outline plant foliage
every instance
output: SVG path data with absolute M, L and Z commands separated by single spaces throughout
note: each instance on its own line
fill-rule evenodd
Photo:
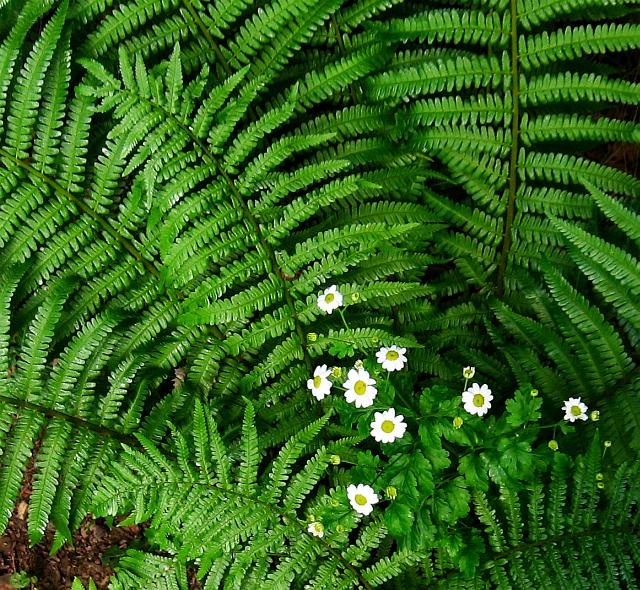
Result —
M 551 579 L 559 587 L 634 587 L 637 570 L 637 462 L 639 449 L 640 215 L 636 201 L 640 179 L 597 158 L 598 145 L 639 143 L 639 129 L 630 110 L 640 102 L 639 84 L 614 66 L 611 56 L 635 55 L 640 39 L 634 2 L 509 0 L 412 2 L 400 0 L 0 0 L 0 531 L 5 530 L 28 467 L 34 465 L 28 519 L 29 540 L 40 543 L 50 522 L 55 528 L 54 553 L 88 515 L 128 516 L 128 522 L 149 522 L 144 546 L 121 558 L 111 588 L 187 588 L 190 571 L 208 588 L 480 587 L 523 588 Z M 392 342 L 409 350 L 411 376 L 388 378 L 366 360 L 381 394 L 372 410 L 397 405 L 411 423 L 406 440 L 383 452 L 369 439 L 370 412 L 359 413 L 337 395 L 316 404 L 306 383 L 319 365 L 352 365 Z M 450 426 L 460 415 L 458 393 L 431 387 L 433 379 L 456 389 L 460 366 L 472 363 L 491 383 L 499 406 L 509 391 L 519 390 L 501 418 Z M 553 454 L 537 421 L 558 412 L 567 391 L 601 413 L 600 427 L 563 428 L 562 452 Z M 348 506 L 347 486 L 369 480 L 400 494 L 364 520 Z M 318 305 L 318 293 L 338 284 L 346 308 L 327 315 Z M 615 442 L 602 468 L 599 437 Z M 327 535 L 319 539 L 306 527 L 321 518 Z M 532 381 L 542 394 L 534 403 L 523 392 Z M 606 472 L 604 493 L 595 477 Z M 461 520 L 469 533 L 455 534 Z

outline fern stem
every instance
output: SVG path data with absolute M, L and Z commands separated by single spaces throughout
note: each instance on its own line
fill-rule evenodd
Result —
M 191 139 L 201 152 L 204 159 L 208 160 L 223 178 L 231 190 L 233 199 L 253 228 L 256 236 L 266 255 L 273 273 L 280 284 L 285 298 L 285 303 L 289 307 L 303 354 L 304 360 L 308 370 L 311 371 L 312 362 L 307 349 L 305 333 L 299 321 L 295 307 L 295 303 L 287 285 L 287 281 L 283 278 L 281 270 L 278 265 L 274 250 L 265 238 L 259 223 L 246 204 L 233 179 L 221 165 L 216 157 L 200 139 L 193 132 L 188 126 L 172 113 L 168 111 L 161 105 L 149 99 L 134 95 L 136 99 L 147 103 L 164 114 L 165 118 L 171 118 Z
M 517 16 L 517 0 L 510 0 L 511 28 L 510 32 L 511 70 L 511 92 L 512 110 L 511 133 L 511 145 L 509 169 L 509 189 L 505 223 L 503 232 L 502 249 L 499 260 L 496 285 L 498 295 L 503 296 L 505 289 L 505 276 L 507 261 L 512 242 L 512 227 L 515 214 L 515 205 L 517 189 L 519 138 L 519 65 Z
M 29 175 L 37 177 L 51 187 L 58 193 L 64 196 L 75 204 L 81 211 L 94 219 L 102 229 L 118 242 L 123 248 L 139 262 L 143 265 L 148 272 L 157 279 L 161 277 L 155 266 L 145 259 L 142 255 L 129 241 L 124 238 L 105 220 L 95 211 L 89 207 L 77 196 L 62 187 L 53 179 L 36 169 L 26 162 L 19 159 L 13 156 L 4 149 L 0 147 L 0 156 L 5 157 L 27 172 Z
M 182 3 L 190 14 L 196 25 L 198 27 L 216 55 L 216 57 L 228 77 L 233 73 L 220 48 L 218 44 L 200 18 L 197 12 L 189 0 L 182 0 Z
M 108 427 L 96 424 L 79 417 L 68 414 L 27 401 L 10 397 L 0 394 L 0 402 L 24 410 L 31 410 L 51 419 L 59 419 L 70 423 L 78 427 L 87 429 L 101 435 L 127 444 L 140 449 L 140 444 L 136 438 Z
M 332 28 L 334 32 L 337 43 L 341 53 L 344 57 L 346 54 L 346 49 L 344 43 L 340 34 L 339 25 L 334 12 L 331 15 L 331 23 L 330 28 Z M 354 86 L 352 82 L 349 82 L 349 87 L 352 99 L 354 104 L 358 104 L 358 98 Z

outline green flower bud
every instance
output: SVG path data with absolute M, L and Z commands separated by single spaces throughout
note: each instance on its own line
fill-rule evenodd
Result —
M 604 443 L 604 447 L 607 448 L 611 447 L 612 443 L 610 440 L 605 440 Z
M 539 394 L 539 393 L 538 389 L 533 389 L 530 391 L 530 395 L 533 397 L 537 397 Z
M 553 451 L 557 451 L 559 447 L 559 446 L 556 440 L 551 440 L 550 442 L 549 440 L 548 447 Z
M 397 496 L 397 490 L 394 486 L 390 486 L 386 488 L 385 492 L 388 497 L 392 500 L 395 500 Z
M 458 429 L 461 428 L 464 422 L 462 418 L 458 417 L 455 417 L 453 420 L 453 424 L 454 428 Z
M 312 332 L 307 334 L 307 338 L 309 342 L 313 342 L 317 341 L 318 337 L 318 334 Z
M 596 476 L 596 480 L 598 481 L 602 481 L 604 479 L 604 475 L 601 473 L 597 473 Z
M 353 294 L 352 292 L 351 298 L 352 302 L 356 302 L 359 301 L 360 297 L 360 295 L 358 292 L 354 292 Z
M 333 454 L 332 456 L 331 454 L 330 460 L 331 464 L 335 465 L 339 465 L 341 463 L 341 459 L 339 455 L 335 454 Z
M 599 482 L 598 481 L 597 486 L 599 489 L 604 489 L 605 485 L 603 482 Z
M 600 412 L 596 410 L 597 411 L 592 411 L 590 415 L 591 420 L 594 421 L 594 422 L 599 420 L 600 418 Z

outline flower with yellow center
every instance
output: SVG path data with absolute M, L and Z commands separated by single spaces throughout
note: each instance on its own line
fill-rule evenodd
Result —
M 394 407 L 384 412 L 374 412 L 374 421 L 370 424 L 371 428 L 371 434 L 376 441 L 383 443 L 389 443 L 393 442 L 397 439 L 402 438 L 406 430 L 407 426 L 402 415 L 396 415 Z
M 565 401 L 562 409 L 565 412 L 564 419 L 573 423 L 577 420 L 585 421 L 588 419 L 587 412 L 588 408 L 585 404 L 581 402 L 581 398 L 570 398 Z
M 324 527 L 322 523 L 317 521 L 314 521 L 309 524 L 307 529 L 310 534 L 317 537 L 322 538 L 324 535 Z
M 474 382 L 471 387 L 462 393 L 462 403 L 463 401 L 465 411 L 471 414 L 482 416 L 487 413 L 491 405 L 491 401 L 493 398 L 492 392 L 486 384 L 480 385 Z
M 373 510 L 373 505 L 378 503 L 379 499 L 373 488 L 364 484 L 352 485 L 348 485 L 347 494 L 351 505 L 355 511 L 361 514 L 366 515 L 370 514 Z
M 331 370 L 325 365 L 321 365 L 315 368 L 313 377 L 307 381 L 307 386 L 315 398 L 320 401 L 325 397 L 330 394 L 331 387 L 332 385 L 328 378 L 331 374 Z
M 377 390 L 374 386 L 376 382 L 365 369 L 351 369 L 348 374 L 348 379 L 344 382 L 343 386 L 346 390 L 344 395 L 347 402 L 352 403 L 358 408 L 362 408 L 371 406 L 377 394 Z
M 404 366 L 407 361 L 405 354 L 406 352 L 406 348 L 396 346 L 395 344 L 389 347 L 382 347 L 376 354 L 378 363 L 382 365 L 382 368 L 388 371 L 398 371 L 404 368 Z
M 343 305 L 343 296 L 337 289 L 336 285 L 333 285 L 324 290 L 324 292 L 318 296 L 317 303 L 318 307 L 323 311 L 330 314 L 336 309 Z

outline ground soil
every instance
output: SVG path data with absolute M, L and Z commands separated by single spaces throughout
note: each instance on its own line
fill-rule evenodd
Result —
M 86 519 L 74 536 L 73 546 L 66 545 L 54 556 L 48 555 L 54 532 L 52 527 L 47 529 L 44 540 L 30 549 L 27 533 L 27 522 L 28 502 L 31 492 L 31 478 L 33 471 L 32 467 L 27 471 L 17 504 L 5 534 L 0 537 L 0 590 L 12 590 L 16 587 L 11 584 L 11 574 L 24 571 L 33 580 L 29 590 L 68 590 L 76 576 L 86 584 L 91 577 L 99 590 L 107 589 L 109 578 L 113 573 L 109 557 L 123 552 L 130 544 L 142 542 L 143 528 L 137 525 L 121 527 L 115 526 L 109 528 L 101 518 L 95 521 Z

